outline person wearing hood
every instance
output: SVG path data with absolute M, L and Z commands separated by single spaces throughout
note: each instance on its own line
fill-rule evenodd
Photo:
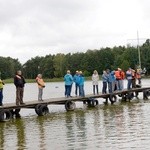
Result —
M 71 89 L 73 82 L 73 78 L 71 74 L 70 75 L 70 70 L 67 70 L 67 74 L 64 76 L 65 86 L 65 97 L 68 97 L 66 98 L 71 97 Z

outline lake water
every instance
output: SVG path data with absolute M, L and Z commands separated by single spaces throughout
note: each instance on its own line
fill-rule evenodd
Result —
M 121 149 L 125 150 L 129 149 L 141 150 L 150 149 L 150 101 L 148 100 L 142 100 L 142 93 L 139 95 L 140 99 L 138 100 L 134 99 L 132 102 L 122 103 L 117 102 L 115 105 L 103 105 L 103 99 L 99 99 L 100 106 L 93 108 L 89 108 L 85 107 L 82 103 L 78 102 L 76 110 L 72 112 L 66 112 L 66 111 L 63 105 L 49 105 L 50 115 L 38 117 L 33 109 L 22 109 L 20 113 L 22 117 L 19 119 L 14 119 L 10 121 L 6 122 L 0 122 L 0 149 L 9 150 L 17 149 L 20 150 L 28 149 L 35 150 L 100 150 L 98 149 L 107 150 L 114 150 Z M 43 98 L 45 99 L 55 97 L 64 97 L 64 82 L 53 83 L 46 83 L 46 88 L 44 89 L 44 93 Z M 25 87 L 24 99 L 25 103 L 27 101 L 37 100 L 37 94 L 38 92 L 36 83 L 27 83 Z M 4 88 L 4 104 L 6 103 L 15 102 L 15 88 L 13 84 L 6 84 Z M 85 83 L 85 94 L 92 94 L 92 84 L 90 80 Z M 144 88 L 150 86 L 149 80 L 143 79 L 142 83 Z M 74 85 L 71 93 L 74 95 Z M 99 86 L 100 90 L 102 88 L 101 81 Z M 126 87 L 126 80 L 125 85 Z

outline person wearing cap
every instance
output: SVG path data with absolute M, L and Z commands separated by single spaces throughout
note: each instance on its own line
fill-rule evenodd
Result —
M 36 80 L 38 87 L 38 101 L 43 101 L 42 97 L 43 93 L 43 88 L 45 88 L 45 84 L 43 79 L 42 78 L 42 74 L 38 74 L 36 78 Z
M 95 88 L 98 95 L 99 89 L 98 91 L 98 86 L 99 76 L 97 70 L 94 70 L 93 75 L 92 73 L 92 77 L 93 91 L 94 96 L 95 94 Z
M 132 69 L 130 68 L 126 71 L 127 83 L 127 88 L 128 90 L 131 89 L 132 79 Z
M 0 78 L 0 106 L 3 106 L 3 89 L 4 83 Z
M 74 75 L 73 79 L 75 83 L 75 95 L 77 96 L 79 92 L 79 86 L 78 81 L 79 75 L 79 71 L 77 70 L 75 75 Z
M 66 98 L 71 97 L 71 89 L 73 82 L 73 78 L 71 74 L 70 75 L 70 70 L 67 70 L 67 74 L 64 76 L 65 86 L 65 97 L 68 97 Z

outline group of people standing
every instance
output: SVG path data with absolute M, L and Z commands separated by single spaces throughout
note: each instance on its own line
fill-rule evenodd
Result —
M 26 82 L 24 76 L 23 76 L 21 71 L 19 71 L 21 70 L 17 71 L 15 76 L 14 79 L 14 83 L 16 87 L 16 105 L 21 105 L 25 104 L 23 101 L 24 87 Z M 41 101 L 42 101 L 43 89 L 45 86 L 44 80 L 42 78 L 42 74 L 38 74 L 36 78 L 36 82 L 38 86 L 38 100 Z
M 103 83 L 102 90 L 102 94 L 111 93 L 112 93 L 117 90 L 118 91 L 120 91 L 124 89 L 124 79 L 127 79 L 127 89 L 136 88 L 137 84 L 136 85 L 136 80 L 138 80 L 138 84 L 140 87 L 141 83 L 141 73 L 142 75 L 141 69 L 133 70 L 135 69 L 130 68 L 125 72 L 120 68 L 115 69 L 117 70 L 112 70 L 112 71 L 108 69 L 104 70 L 102 76 L 102 85 Z M 84 77 L 82 73 L 82 71 L 76 71 L 76 73 L 73 77 L 71 74 L 69 69 L 64 77 L 65 85 L 65 96 L 67 97 L 71 97 L 71 91 L 73 83 L 75 83 L 75 94 L 77 97 L 78 93 L 78 89 L 79 91 L 79 96 L 83 97 L 85 96 L 84 87 Z M 99 94 L 99 88 L 98 84 L 99 80 L 99 75 L 97 71 L 98 70 L 94 70 L 91 78 L 92 80 L 93 90 L 93 94 Z
M 119 91 L 124 89 L 124 80 L 126 77 L 127 81 L 127 89 L 136 88 L 137 84 L 136 85 L 136 80 L 138 80 L 138 84 L 140 87 L 141 83 L 141 76 L 142 72 L 141 69 L 133 70 L 135 69 L 129 68 L 125 73 L 122 69 L 118 68 L 117 69 L 112 71 L 108 69 L 104 70 L 102 76 L 102 81 L 103 85 L 102 90 L 102 94 L 106 94 L 107 92 L 112 93 L 116 90 L 120 90 Z M 76 96 L 85 97 L 84 86 L 85 79 L 83 74 L 82 71 L 76 71 L 76 72 L 74 76 L 71 75 L 70 70 L 67 70 L 67 72 L 65 76 L 64 75 L 65 87 L 65 97 L 71 97 L 71 92 L 73 83 L 75 83 L 75 94 Z M 21 71 L 20 70 L 16 72 L 14 79 L 14 84 L 16 87 L 16 105 L 20 105 L 25 104 L 23 101 L 24 87 L 26 82 L 24 77 L 23 76 Z M 36 78 L 36 82 L 38 86 L 38 100 L 41 101 L 42 101 L 43 89 L 45 86 L 44 80 L 42 78 L 42 74 L 38 74 Z M 98 85 L 99 79 L 99 75 L 97 71 L 95 70 L 94 69 L 92 76 L 93 92 L 94 96 L 95 94 L 99 94 L 99 89 Z M 3 102 L 3 89 L 4 83 L 0 78 L 0 106 L 3 106 L 2 100 Z
M 127 88 L 128 90 L 132 88 L 136 88 L 137 84 L 136 85 L 136 80 L 138 80 L 138 86 L 141 86 L 141 76 L 142 72 L 141 69 L 133 70 L 135 69 L 130 68 L 125 72 L 120 68 L 118 68 L 115 70 L 110 71 L 109 69 L 104 70 L 102 76 L 103 87 L 102 88 L 102 94 L 106 94 L 107 93 L 107 89 L 108 87 L 108 92 L 111 93 L 112 93 L 117 90 L 118 91 L 120 91 L 124 89 L 124 79 L 127 79 Z M 95 87 L 97 90 L 97 94 L 98 92 L 98 84 L 99 76 L 96 70 L 95 70 L 92 76 L 93 84 L 93 94 L 95 94 Z
M 24 105 L 25 103 L 23 102 L 24 88 L 26 82 L 24 76 L 23 76 L 21 71 L 19 70 L 18 70 L 15 75 L 14 78 L 14 84 L 16 88 L 16 105 Z M 42 78 L 42 74 L 38 74 L 36 78 L 36 80 L 38 87 L 38 100 L 41 101 L 42 101 L 43 89 L 45 86 L 44 80 Z M 3 106 L 3 89 L 4 83 L 0 78 L 0 106 Z
M 84 76 L 82 72 L 83 71 L 76 71 L 76 74 L 73 76 L 71 75 L 70 70 L 67 70 L 67 74 L 64 76 L 65 86 L 65 97 L 71 97 L 71 91 L 73 83 L 75 83 L 75 93 L 76 97 L 78 95 L 82 97 L 86 96 L 85 95 L 84 88 L 84 80 L 85 82 Z

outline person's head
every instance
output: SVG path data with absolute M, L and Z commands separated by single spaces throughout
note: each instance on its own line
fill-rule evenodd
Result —
M 107 68 L 106 73 L 109 74 L 110 72 L 109 68 L 108 70 Z
M 17 75 L 22 75 L 22 74 L 21 70 L 18 70 L 17 73 Z
M 106 71 L 104 69 L 103 74 L 106 74 Z
M 132 68 L 130 66 L 128 70 L 131 71 L 132 71 Z
M 82 71 L 79 71 L 79 74 L 82 74 Z
M 79 74 L 79 71 L 77 69 L 76 74 Z
M 38 78 L 42 78 L 42 74 L 38 74 L 37 76 Z
M 70 70 L 67 70 L 67 74 L 70 74 Z
M 93 72 L 94 74 L 98 74 L 97 70 L 94 70 Z
M 118 68 L 118 71 L 121 71 L 121 68 Z

